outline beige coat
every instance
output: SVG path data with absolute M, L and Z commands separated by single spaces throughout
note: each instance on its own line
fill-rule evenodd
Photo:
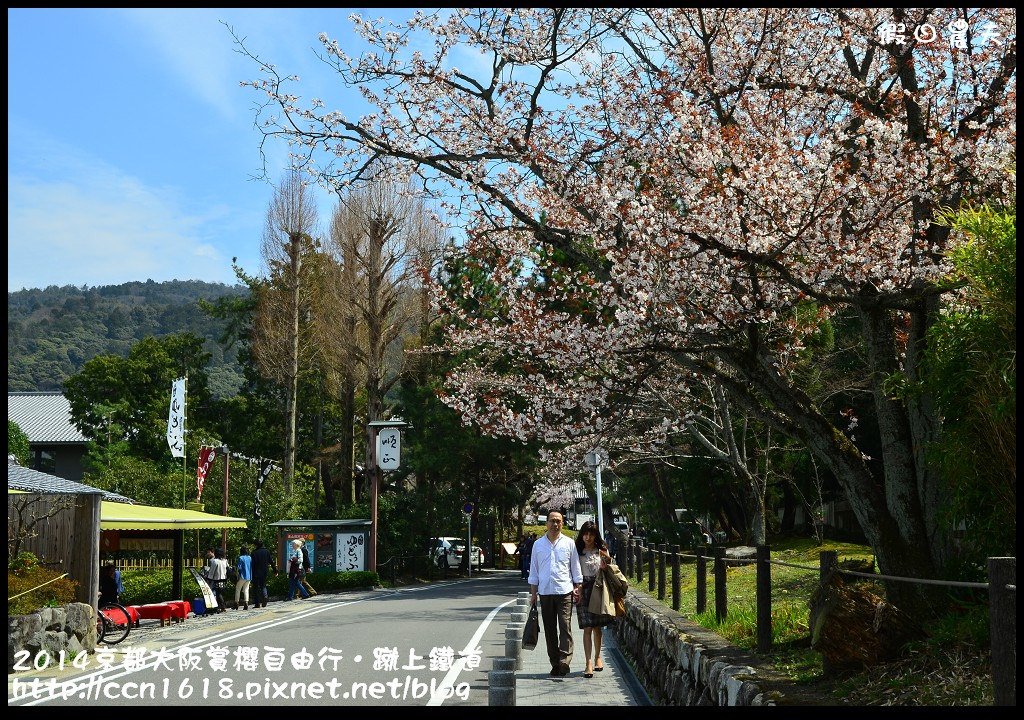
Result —
M 628 588 L 628 582 L 616 565 L 612 562 L 596 576 L 588 607 L 588 611 L 593 614 L 600 614 L 615 617 L 615 598 L 624 596 Z

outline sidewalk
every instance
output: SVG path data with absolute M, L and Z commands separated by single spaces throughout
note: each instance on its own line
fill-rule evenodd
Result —
M 573 615 L 573 657 L 570 673 L 563 677 L 550 677 L 551 668 L 547 655 L 543 627 L 537 647 L 533 650 L 522 649 L 522 669 L 516 672 L 515 698 L 517 706 L 562 706 L 569 702 L 576 702 L 590 706 L 636 706 L 652 704 L 616 645 L 614 625 L 604 629 L 601 656 L 606 669 L 594 673 L 594 678 L 584 678 L 583 673 L 586 664 L 583 647 L 583 631 L 576 626 L 575 609 Z

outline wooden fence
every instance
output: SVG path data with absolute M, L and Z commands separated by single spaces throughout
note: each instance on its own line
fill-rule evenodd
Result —
M 43 566 L 66 573 L 76 582 L 76 601 L 92 605 L 96 605 L 99 589 L 99 567 L 97 561 L 99 552 L 101 493 L 53 494 L 17 493 L 8 495 L 9 554 L 16 539 L 20 546 L 20 550 L 34 553 Z
M 838 568 L 836 551 L 822 551 L 819 556 L 819 567 L 772 561 L 769 546 L 757 546 L 755 559 L 729 559 L 723 547 L 700 548 L 693 555 L 680 553 L 679 546 L 662 544 L 645 547 L 640 539 L 634 539 L 632 543 L 620 548 L 617 559 L 619 565 L 625 568 L 627 575 L 642 583 L 646 571 L 649 591 L 664 602 L 666 595 L 666 566 L 671 567 L 672 607 L 678 612 L 680 608 L 681 559 L 695 560 L 696 569 L 696 614 L 706 613 L 707 587 L 707 563 L 712 562 L 716 621 L 722 623 L 728 614 L 726 570 L 728 564 L 756 564 L 756 635 L 758 652 L 766 652 L 771 649 L 772 565 L 798 568 L 819 573 L 819 581 L 823 582 L 833 572 L 873 579 L 983 589 L 989 592 L 991 650 L 995 705 L 1015 705 L 1015 665 L 1016 613 L 1015 558 L 988 558 L 989 583 L 957 582 L 864 573 Z

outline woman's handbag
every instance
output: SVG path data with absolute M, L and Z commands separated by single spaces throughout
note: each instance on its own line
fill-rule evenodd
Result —
M 537 646 L 539 638 L 539 623 L 537 603 L 534 601 L 531 606 L 526 624 L 523 632 L 522 645 L 523 649 L 532 650 Z

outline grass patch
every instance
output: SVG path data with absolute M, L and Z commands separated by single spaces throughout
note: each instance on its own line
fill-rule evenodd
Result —
M 697 614 L 697 581 L 695 560 L 682 563 L 678 612 L 736 645 L 753 653 L 797 685 L 811 689 L 822 697 L 822 704 L 877 705 L 983 705 L 993 703 L 991 671 L 988 659 L 988 614 L 986 598 L 966 601 L 951 598 L 948 612 L 925 627 L 929 639 L 908 647 L 904 659 L 846 677 L 824 677 L 819 655 L 810 648 L 808 599 L 819 583 L 819 551 L 835 550 L 839 561 L 872 559 L 872 550 L 866 546 L 828 541 L 819 547 L 810 539 L 785 539 L 771 544 L 771 560 L 808 568 L 771 565 L 772 603 L 772 650 L 767 653 L 756 653 L 756 564 L 727 566 L 727 615 L 720 624 L 715 620 L 715 593 L 712 561 L 707 563 L 706 610 Z M 643 582 L 630 578 L 632 587 L 655 598 L 657 589 L 657 564 L 655 568 L 655 591 L 649 590 L 649 567 L 645 563 Z M 673 607 L 671 566 L 666 567 L 666 594 L 663 604 Z M 881 584 L 875 591 L 884 596 Z

